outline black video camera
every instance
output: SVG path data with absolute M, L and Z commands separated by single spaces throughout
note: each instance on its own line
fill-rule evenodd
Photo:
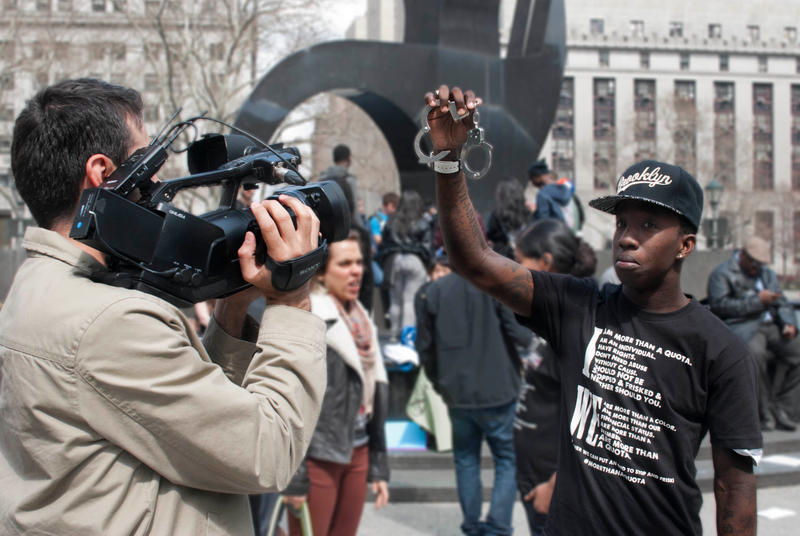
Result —
M 328 243 L 344 239 L 350 229 L 350 210 L 343 192 L 335 182 L 327 181 L 307 184 L 295 170 L 301 159 L 296 148 L 278 146 L 257 148 L 248 137 L 237 135 L 207 135 L 189 145 L 187 156 L 190 176 L 154 183 L 152 178 L 167 158 L 166 150 L 184 127 L 176 135 L 171 128 L 164 137 L 159 136 L 148 146 L 137 151 L 99 186 L 84 190 L 69 236 L 109 255 L 109 270 L 94 278 L 110 285 L 137 289 L 160 297 L 181 308 L 209 299 L 224 297 L 250 286 L 242 279 L 237 252 L 248 230 L 253 231 L 257 241 L 256 260 L 271 269 L 273 286 L 279 290 L 291 290 L 304 284 L 324 261 Z M 280 264 L 270 259 L 258 226 L 249 207 L 236 207 L 236 197 L 240 186 L 255 188 L 258 182 L 291 185 L 269 197 L 276 199 L 281 193 L 293 196 L 312 208 L 320 221 L 321 247 L 305 256 Z M 180 210 L 170 202 L 181 189 L 217 185 L 223 187 L 218 209 L 199 216 Z

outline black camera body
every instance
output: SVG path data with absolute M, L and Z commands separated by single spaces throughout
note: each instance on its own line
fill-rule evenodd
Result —
M 189 145 L 188 160 L 191 175 L 162 182 L 152 182 L 152 178 L 165 159 L 166 152 L 152 145 L 135 153 L 99 186 L 84 190 L 69 236 L 108 254 L 110 270 L 96 275 L 95 279 L 111 285 L 137 289 L 160 297 L 179 307 L 232 294 L 250 286 L 242 278 L 237 252 L 248 229 L 256 235 L 256 260 L 261 263 L 270 261 L 257 223 L 249 207 L 237 207 L 236 196 L 241 185 L 254 187 L 257 182 L 276 184 L 301 179 L 286 163 L 294 167 L 301 161 L 296 148 L 276 148 L 273 153 L 255 149 L 246 137 L 233 135 L 210 135 Z M 330 180 L 280 189 L 270 198 L 276 198 L 282 193 L 295 197 L 313 209 L 320 221 L 321 241 L 333 242 L 347 237 L 350 225 L 350 211 L 344 194 L 338 185 Z M 216 185 L 223 187 L 218 209 L 198 216 L 175 207 L 171 201 L 181 189 Z M 293 268 L 304 272 L 293 274 L 284 265 L 284 289 L 291 289 L 289 281 L 307 280 L 316 268 L 312 264 Z M 320 265 L 323 255 L 315 261 Z M 273 286 L 277 282 L 273 271 Z

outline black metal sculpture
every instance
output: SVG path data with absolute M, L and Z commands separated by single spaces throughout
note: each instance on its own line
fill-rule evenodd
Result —
M 412 143 L 418 128 L 424 93 L 443 83 L 474 89 L 485 100 L 481 112 L 481 124 L 495 149 L 492 168 L 486 177 L 469 184 L 477 209 L 484 211 L 491 205 L 497 181 L 507 176 L 526 177 L 527 166 L 539 153 L 554 116 L 565 62 L 565 17 L 563 0 L 518 0 L 506 58 L 500 58 L 498 23 L 500 0 L 406 0 L 405 43 L 345 40 L 323 43 L 290 55 L 264 76 L 242 107 L 236 120 L 238 126 L 268 139 L 292 109 L 320 91 L 338 93 L 362 108 L 381 130 L 393 152 L 400 175 L 402 187 L 432 198 L 434 189 L 433 172 L 418 163 Z

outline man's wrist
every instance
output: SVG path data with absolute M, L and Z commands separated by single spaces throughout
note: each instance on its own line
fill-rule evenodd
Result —
M 311 309 L 310 290 L 311 280 L 298 289 L 288 292 L 279 292 L 270 293 L 266 298 L 266 302 L 268 306 L 273 305 L 283 305 L 295 307 L 308 311 L 312 310 Z
M 433 170 L 437 173 L 445 175 L 451 175 L 459 173 L 461 170 L 461 161 L 435 161 L 433 164 Z
M 454 148 L 434 149 L 434 154 L 438 154 L 443 151 L 449 151 L 440 161 L 448 161 L 452 162 L 461 160 L 460 159 L 461 152 L 462 148 L 458 147 Z

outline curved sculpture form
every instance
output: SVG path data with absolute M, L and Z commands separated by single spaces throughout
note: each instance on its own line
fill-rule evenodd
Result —
M 507 175 L 525 179 L 528 164 L 537 157 L 554 117 L 565 61 L 565 21 L 563 0 L 518 0 L 506 58 L 500 58 L 498 26 L 499 0 L 442 0 L 434 4 L 427 0 L 405 0 L 406 20 L 405 43 L 345 40 L 323 43 L 290 55 L 263 77 L 239 112 L 235 125 L 268 139 L 292 109 L 319 92 L 332 92 L 347 98 L 363 109 L 381 130 L 393 152 L 400 174 L 402 188 L 415 190 L 425 197 L 433 197 L 434 187 L 433 172 L 417 163 L 412 141 L 419 127 L 418 115 L 423 106 L 422 95 L 442 83 L 473 89 L 484 98 L 480 121 L 488 140 L 495 148 L 493 167 L 482 180 L 469 183 L 477 209 L 483 212 L 492 204 L 496 183 Z

